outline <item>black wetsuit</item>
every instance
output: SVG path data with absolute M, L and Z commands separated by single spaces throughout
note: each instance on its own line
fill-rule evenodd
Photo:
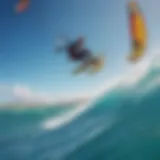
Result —
M 91 59 L 91 53 L 88 49 L 82 48 L 82 46 L 77 43 L 79 42 L 75 42 L 69 46 L 67 50 L 71 59 L 77 61 L 85 61 L 89 59 L 90 57 Z

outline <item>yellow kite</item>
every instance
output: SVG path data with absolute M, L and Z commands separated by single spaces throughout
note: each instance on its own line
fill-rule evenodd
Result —
M 139 5 L 135 2 L 129 2 L 128 6 L 129 14 L 129 25 L 131 38 L 132 50 L 131 54 L 129 56 L 129 60 L 133 62 L 137 62 L 144 54 L 144 53 L 146 46 L 147 37 L 145 21 L 143 16 L 139 8 Z

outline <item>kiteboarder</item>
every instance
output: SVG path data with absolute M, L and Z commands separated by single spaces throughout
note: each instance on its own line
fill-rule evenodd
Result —
M 92 53 L 89 49 L 85 48 L 84 43 L 84 39 L 83 37 L 79 37 L 73 42 L 71 42 L 67 40 L 67 42 L 64 46 L 64 47 L 59 48 L 59 51 L 63 49 L 64 50 L 66 51 L 69 56 L 69 58 L 73 60 L 74 61 L 80 61 L 87 62 L 91 60 L 91 59 L 93 60 L 92 63 L 93 63 L 97 60 L 93 58 L 93 54 Z
M 79 37 L 76 41 L 72 43 L 67 47 L 67 51 L 69 55 L 70 58 L 75 61 L 86 61 L 90 59 L 91 59 L 92 55 L 91 51 L 88 49 L 84 47 L 84 39 L 83 37 Z
M 64 38 L 65 44 L 62 46 L 58 48 L 57 47 L 58 51 L 60 51 L 65 50 L 67 53 L 70 59 L 76 62 L 82 62 L 74 71 L 73 73 L 75 74 L 83 72 L 89 69 L 90 70 L 89 72 L 95 73 L 100 71 L 104 64 L 104 56 L 94 56 L 92 52 L 88 49 L 85 46 L 84 42 L 84 38 L 82 37 L 78 37 L 75 41 L 71 42 L 68 38 Z

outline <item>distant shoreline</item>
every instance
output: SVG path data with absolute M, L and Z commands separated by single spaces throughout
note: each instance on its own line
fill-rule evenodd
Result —
M 7 109 L 14 108 L 41 108 L 45 106 L 46 107 L 52 107 L 56 106 L 57 107 L 61 107 L 65 105 L 65 106 L 72 105 L 72 106 L 76 105 L 80 105 L 88 102 L 89 100 L 89 98 L 79 98 L 81 99 L 68 100 L 53 102 L 11 102 L 0 104 L 0 109 L 4 109 L 7 108 L 5 109 L 9 108 Z

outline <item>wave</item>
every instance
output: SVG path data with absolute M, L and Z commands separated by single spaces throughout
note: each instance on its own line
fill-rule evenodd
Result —
M 94 136 L 93 139 L 88 139 L 83 143 L 79 144 L 71 151 L 66 154 L 62 159 L 69 160 L 78 160 L 85 159 L 83 160 L 94 159 L 92 160 L 101 159 L 115 160 L 128 159 L 157 159 L 157 157 L 160 157 L 158 150 L 160 145 L 159 136 L 159 127 L 160 121 L 159 117 L 160 111 L 159 107 L 160 105 L 160 66 L 156 64 L 151 61 L 150 65 L 146 69 L 143 73 L 144 73 L 140 78 L 129 85 L 130 86 L 121 83 L 122 81 L 105 94 L 99 99 L 99 103 L 94 106 L 87 114 L 82 117 L 87 121 L 85 117 L 91 118 L 93 114 L 95 120 L 96 118 L 97 123 L 94 122 L 94 127 L 97 128 L 109 122 L 111 122 L 109 129 L 107 126 L 99 133 Z M 91 134 L 94 131 L 90 129 Z M 83 136 L 82 140 L 86 139 Z
M 79 105 L 63 107 L 56 106 L 48 108 L 45 106 L 40 109 L 28 109 L 11 112 L 8 111 L 5 113 L 0 112 L 0 121 L 1 131 L 0 142 L 3 146 L 0 153 L 2 159 L 9 159 L 8 156 L 13 155 L 16 160 L 27 158 L 25 160 L 40 159 L 72 160 L 105 159 L 111 160 L 130 159 L 147 159 L 143 157 L 154 150 L 148 146 L 153 146 L 158 149 L 160 146 L 157 141 L 159 137 L 159 117 L 160 111 L 159 107 L 160 91 L 160 66 L 156 64 L 154 60 L 150 60 L 137 65 L 133 68 L 131 73 L 123 75 L 113 81 L 102 86 L 102 88 L 91 98 L 89 102 Z M 150 154 L 150 159 L 155 159 L 151 156 Z M 147 150 L 144 146 L 148 147 Z M 151 143 L 155 141 L 155 144 Z M 146 153 L 143 156 L 142 153 Z
M 54 118 L 50 118 L 42 122 L 42 128 L 45 129 L 56 129 L 69 123 L 74 119 L 78 118 L 83 113 L 88 111 L 91 107 L 96 106 L 98 106 L 94 104 L 98 102 L 98 101 L 102 101 L 102 99 L 106 99 L 106 95 L 113 96 L 111 93 L 115 95 L 118 91 L 121 95 L 126 97 L 128 93 L 128 89 L 131 89 L 132 94 L 133 92 L 133 87 L 135 91 L 136 89 L 136 94 L 140 94 L 148 92 L 160 83 L 160 78 L 159 74 L 156 74 L 156 76 L 152 76 L 155 70 L 157 71 L 160 67 L 157 58 L 160 58 L 160 54 L 152 57 L 146 58 L 142 61 L 133 67 L 133 65 L 128 72 L 113 80 L 109 80 L 111 81 L 106 83 L 108 84 L 103 84 L 100 88 L 97 93 L 93 95 L 89 102 L 86 103 L 77 107 L 71 111 L 55 117 Z M 147 86 L 143 87 L 145 82 L 146 80 L 147 82 Z M 123 93 L 122 95 L 122 91 L 123 89 Z M 156 59 L 156 64 L 155 62 Z M 141 92 L 140 90 L 141 87 Z
M 42 128 L 47 129 L 57 129 L 57 128 L 62 126 L 68 123 L 73 120 L 73 119 L 78 117 L 78 115 L 80 115 L 82 113 L 92 105 L 88 103 L 85 103 L 85 104 L 78 106 L 77 105 L 77 109 L 74 109 L 68 113 L 64 114 L 63 114 L 60 116 L 59 116 L 45 120 L 42 124 Z

